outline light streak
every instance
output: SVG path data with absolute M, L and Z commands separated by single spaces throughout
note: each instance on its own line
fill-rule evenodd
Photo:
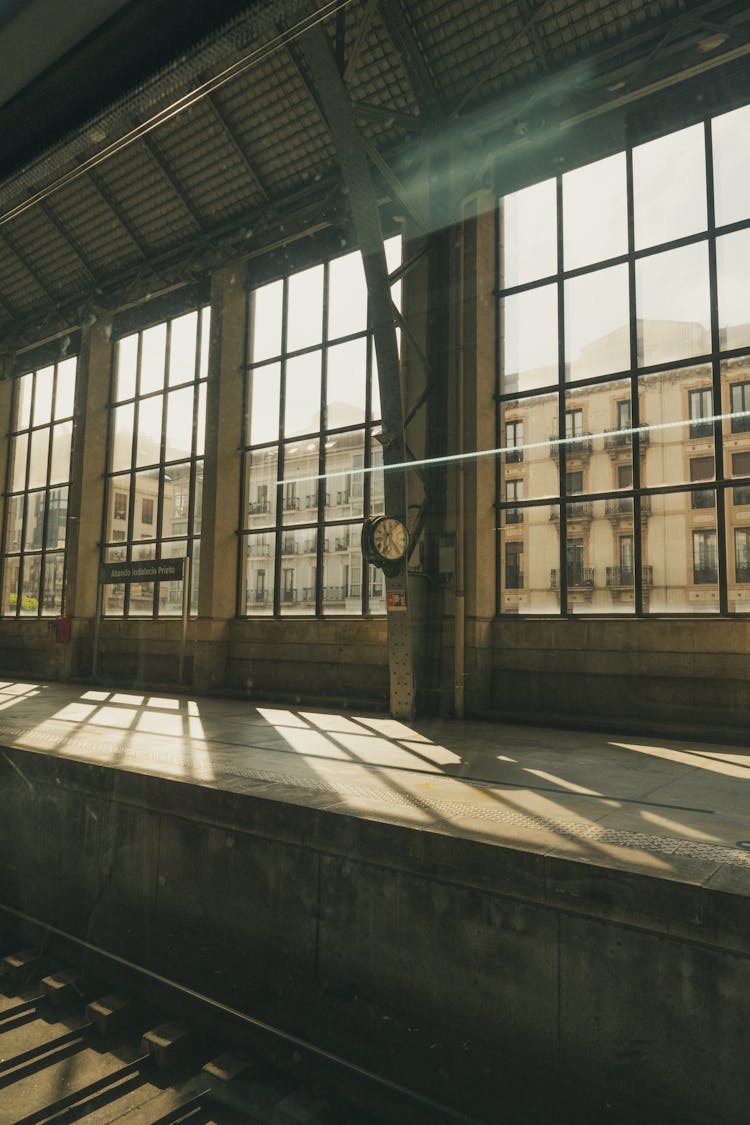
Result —
M 571 436 L 563 438 L 509 446 L 502 446 L 486 449 L 399 462 L 392 465 L 373 465 L 302 477 L 283 478 L 276 481 L 277 485 L 309 483 L 388 471 L 405 470 L 457 463 L 463 461 L 476 461 L 483 458 L 536 449 L 552 448 L 590 442 L 598 438 L 610 438 L 618 436 L 638 435 L 679 428 L 697 424 L 706 425 L 715 422 L 730 421 L 737 418 L 750 418 L 750 410 L 718 414 L 696 419 L 687 419 Z

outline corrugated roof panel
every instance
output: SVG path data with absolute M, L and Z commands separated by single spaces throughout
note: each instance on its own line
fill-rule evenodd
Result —
M 97 266 L 99 274 L 104 275 L 111 270 L 113 264 L 139 255 L 136 247 L 91 182 L 82 177 L 74 184 L 56 194 L 50 201 L 50 205 L 58 219 L 64 224 L 92 264 Z
M 25 212 L 7 226 L 14 242 L 22 248 L 32 270 L 38 274 L 41 282 L 54 293 L 63 294 L 70 288 L 75 289 L 89 281 L 85 268 L 70 245 L 63 237 L 41 208 L 36 207 Z

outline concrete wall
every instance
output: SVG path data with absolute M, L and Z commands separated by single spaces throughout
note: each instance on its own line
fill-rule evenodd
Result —
M 746 1031 L 750 1010 L 750 903 L 747 898 L 662 880 L 292 805 L 10 750 L 0 761 L 0 901 L 165 975 L 297 1031 L 328 995 L 349 996 L 347 1054 L 377 1068 L 387 1058 L 391 1029 L 400 1016 L 429 1039 L 484 1045 L 490 1058 L 521 1057 L 533 1062 L 541 1082 L 546 1069 L 657 1106 L 654 1120 L 745 1123 Z M 502 1098 L 493 1067 L 475 1079 L 495 1099 Z M 319 1019 L 314 1034 L 323 1046 L 334 1027 Z
M 649 730 L 664 724 L 694 737 L 723 736 L 746 743 L 750 734 L 750 621 L 712 620 L 607 620 L 497 619 L 491 627 L 491 653 L 479 653 L 482 663 L 491 667 L 490 695 L 477 702 L 477 712 L 540 722 L 564 721 L 574 725 L 617 725 Z

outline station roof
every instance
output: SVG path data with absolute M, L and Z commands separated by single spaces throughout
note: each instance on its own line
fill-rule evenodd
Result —
M 140 3 L 99 5 L 82 37 L 59 58 L 44 61 L 0 95 L 0 126 L 8 140 L 0 178 L 0 336 L 6 350 L 76 324 L 96 305 L 115 306 L 193 278 L 232 256 L 253 255 L 327 226 L 347 227 L 347 211 L 335 149 L 300 38 L 309 22 L 322 22 L 371 160 L 376 186 L 389 212 L 423 224 L 413 186 L 426 160 L 459 163 L 462 189 L 486 184 L 488 161 L 521 159 L 539 140 L 565 150 L 573 127 L 705 73 L 733 75 L 750 53 L 750 7 L 742 0 L 321 0 L 318 6 L 285 0 L 214 4 L 212 19 L 222 24 L 206 28 L 205 5 L 183 3 L 184 21 L 172 0 L 152 0 L 148 10 Z M 0 27 L 0 56 L 12 49 L 11 22 Z M 54 121 L 56 136 L 44 135 L 40 122 Z M 76 95 L 79 87 L 88 89 L 89 102 Z

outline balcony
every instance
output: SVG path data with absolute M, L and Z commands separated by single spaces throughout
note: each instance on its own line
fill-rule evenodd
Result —
M 577 501 L 567 504 L 567 518 L 568 522 L 577 520 L 580 521 L 591 520 L 593 517 L 593 501 Z M 560 517 L 558 508 L 553 505 L 549 517 L 550 521 L 557 522 Z
M 523 523 L 524 515 L 523 510 L 518 508 L 505 509 L 505 524 L 519 524 Z
M 574 435 L 567 435 L 562 443 L 558 434 L 549 435 L 551 457 L 558 459 L 560 455 L 559 451 L 561 446 L 565 444 L 566 458 L 587 459 L 593 454 L 593 435 L 589 433 Z
M 349 537 L 347 536 L 345 537 L 339 537 L 335 538 L 334 543 L 335 551 L 339 552 L 348 550 L 349 546 Z
M 252 515 L 270 514 L 270 503 L 267 499 L 257 501 L 249 505 L 249 513 Z
M 736 575 L 736 581 L 738 584 L 743 583 L 750 583 L 750 564 L 737 564 L 735 573 Z
M 523 462 L 523 449 L 511 449 L 505 452 L 505 458 L 506 464 L 514 464 Z
M 349 489 L 344 491 L 337 491 L 336 496 L 336 505 L 345 505 L 350 503 L 350 499 L 351 495 Z
M 580 589 L 589 590 L 594 588 L 594 582 L 595 568 L 585 567 L 579 564 L 570 564 L 566 569 L 566 576 L 568 589 Z M 559 591 L 560 585 L 560 571 L 552 568 L 550 585 L 553 590 Z
M 282 503 L 282 507 L 283 511 L 300 511 L 300 501 L 299 497 L 293 496 L 284 496 Z
M 523 571 L 520 567 L 506 566 L 505 575 L 505 586 L 507 590 L 513 590 L 522 589 L 524 584 L 523 575 Z
M 707 567 L 693 568 L 693 580 L 694 584 L 708 584 L 712 585 L 718 583 L 718 571 L 716 566 L 709 566 Z
M 634 502 L 632 497 L 618 497 L 605 500 L 605 515 L 609 518 L 616 521 L 619 520 L 633 522 Z M 651 501 L 649 496 L 641 496 L 640 501 L 640 510 L 642 519 L 649 515 L 651 510 Z
M 627 568 L 608 566 L 606 569 L 606 586 L 611 589 L 628 588 L 634 587 L 635 583 L 635 571 L 631 568 Z M 642 567 L 642 584 L 644 588 L 651 588 L 653 585 L 653 568 L 650 564 Z
M 608 431 L 604 430 L 604 448 L 609 452 L 615 452 L 630 451 L 634 435 L 633 430 L 624 430 Z M 637 434 L 639 441 L 639 448 L 642 453 L 650 442 L 650 435 L 648 430 L 644 429 L 638 429 Z
M 269 591 L 262 589 L 257 589 L 248 593 L 248 602 L 252 602 L 256 605 L 262 605 L 269 604 L 271 600 Z

